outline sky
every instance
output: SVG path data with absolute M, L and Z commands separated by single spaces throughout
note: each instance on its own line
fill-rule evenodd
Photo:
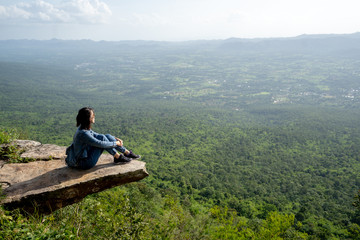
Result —
M 142 40 L 169 41 L 205 40 L 236 38 L 256 38 L 293 37 L 304 34 L 348 34 L 360 31 L 360 0 L 354 0 L 0 0 L 0 40 L 11 39 L 35 39 L 39 40 L 56 39 L 72 40 L 89 39 L 97 41 Z

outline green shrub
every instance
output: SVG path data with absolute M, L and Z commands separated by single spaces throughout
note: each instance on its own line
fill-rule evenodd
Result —
M 0 160 L 2 160 L 8 163 L 24 163 L 34 161 L 36 161 L 36 159 L 28 158 L 23 158 L 22 159 L 21 154 L 24 150 L 18 148 L 15 144 L 11 144 L 11 141 L 12 142 L 20 137 L 20 133 L 15 129 L 8 129 L 0 128 L 0 144 L 4 144 L 0 148 Z
M 15 140 L 15 139 L 19 138 L 20 135 L 16 129 L 10 129 L 0 128 L 0 144 L 4 144 L 9 143 Z

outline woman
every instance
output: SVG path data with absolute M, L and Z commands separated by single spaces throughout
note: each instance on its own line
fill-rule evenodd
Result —
M 129 162 L 133 159 L 138 159 L 141 157 L 135 154 L 124 147 L 122 140 L 113 136 L 109 134 L 103 135 L 104 134 L 99 134 L 90 129 L 95 122 L 95 117 L 94 110 L 89 107 L 85 107 L 80 109 L 76 118 L 77 123 L 76 125 L 78 128 L 74 136 L 73 140 L 74 150 L 75 156 L 79 156 L 78 159 L 78 168 L 83 169 L 89 169 L 95 166 L 100 156 L 104 150 L 108 151 L 112 155 L 114 156 L 114 163 L 124 163 Z

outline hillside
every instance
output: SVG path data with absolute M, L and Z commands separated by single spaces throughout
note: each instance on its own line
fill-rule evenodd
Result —
M 307 36 L 285 39 L 236 39 L 171 43 L 135 41 L 113 42 L 69 41 L 56 40 L 44 41 L 0 41 L 0 85 L 0 127 L 4 129 L 16 128 L 24 137 L 52 144 L 69 145 L 75 130 L 75 117 L 78 109 L 84 106 L 94 106 L 97 118 L 94 130 L 119 136 L 135 151 L 141 153 L 150 175 L 143 183 L 88 197 L 81 206 L 83 215 L 90 217 L 95 211 L 88 206 L 94 200 L 108 214 L 127 211 L 139 213 L 144 224 L 158 223 L 158 229 L 140 228 L 163 238 L 168 231 L 172 238 L 215 239 L 227 231 L 239 237 L 247 227 L 258 237 L 263 233 L 256 226 L 270 226 L 271 217 L 281 219 L 290 225 L 277 236 L 292 238 L 329 239 L 350 239 L 356 237 L 359 221 L 359 212 L 352 204 L 360 186 L 359 170 L 360 130 L 358 123 L 360 111 L 359 33 L 350 35 Z M 113 195 L 121 198 L 128 209 L 109 210 Z M 195 231 L 194 220 L 204 225 L 202 230 Z

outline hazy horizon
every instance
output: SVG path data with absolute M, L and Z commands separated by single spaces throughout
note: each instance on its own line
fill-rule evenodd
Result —
M 20 39 L 43 40 L 55 39 L 68 40 L 117 41 L 128 40 L 177 41 L 206 40 L 220 40 L 232 38 L 242 38 L 246 39 L 261 38 L 275 38 L 294 37 L 306 34 L 348 34 L 360 32 L 360 16 L 357 12 L 360 6 L 360 2 L 353 0 L 332 0 L 328 1 L 320 0 L 287 1 L 281 0 L 268 1 L 264 0 L 243 1 L 229 0 L 177 0 L 173 1 L 157 0 L 152 1 L 136 0 L 129 2 L 110 0 L 33 0 L 29 1 L 19 0 L 1 0 L 0 5 L 0 25 L 1 33 L 0 40 L 15 40 Z

